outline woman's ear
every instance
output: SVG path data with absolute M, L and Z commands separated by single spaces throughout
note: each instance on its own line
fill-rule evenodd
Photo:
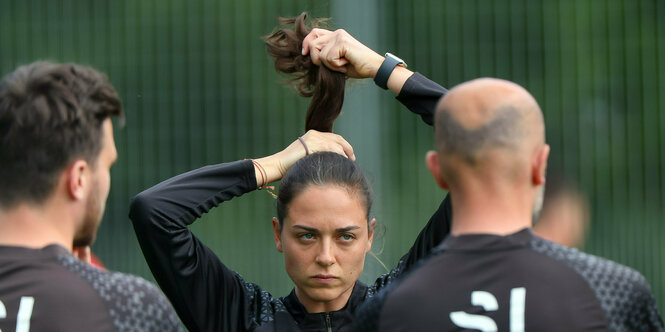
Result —
M 281 238 L 281 229 L 280 224 L 278 219 L 274 217 L 272 220 L 272 223 L 274 235 L 274 239 L 276 246 L 276 247 L 279 252 L 283 252 Z
M 376 224 L 376 219 L 374 218 L 373 217 L 369 223 L 368 242 L 368 244 L 366 249 L 366 253 L 369 253 L 371 250 L 373 242 L 374 231 Z

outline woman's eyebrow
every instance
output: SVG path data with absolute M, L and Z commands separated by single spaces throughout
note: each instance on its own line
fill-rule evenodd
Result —
M 304 226 L 300 225 L 294 225 L 293 228 L 297 228 L 302 229 L 307 231 L 312 232 L 318 233 L 319 231 L 318 229 Z
M 349 226 L 341 228 L 335 229 L 335 232 L 339 233 L 346 232 L 360 228 L 359 226 L 353 225 L 354 226 Z M 319 230 L 315 228 L 299 225 L 294 225 L 293 228 L 297 228 L 305 230 L 310 232 L 317 233 L 319 232 Z
M 353 225 L 355 226 L 350 226 L 342 228 L 339 228 L 334 231 L 340 233 L 343 232 L 347 232 L 355 229 L 359 229 L 361 227 Z

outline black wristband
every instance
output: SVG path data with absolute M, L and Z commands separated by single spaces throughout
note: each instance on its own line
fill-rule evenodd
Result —
M 402 60 L 396 57 L 389 53 L 386 53 L 385 59 L 378 70 L 375 76 L 374 80 L 375 84 L 384 89 L 387 89 L 387 83 L 390 76 L 396 66 L 404 63 Z

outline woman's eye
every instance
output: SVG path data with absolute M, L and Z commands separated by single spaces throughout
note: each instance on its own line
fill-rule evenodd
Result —
M 350 241 L 354 239 L 355 237 L 351 234 L 342 234 L 340 237 L 341 240 L 346 241 Z
M 314 235 L 311 233 L 304 233 L 297 236 L 301 239 L 307 240 L 310 240 L 314 238 Z

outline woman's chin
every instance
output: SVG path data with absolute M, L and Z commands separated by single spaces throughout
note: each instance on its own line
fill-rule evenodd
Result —
M 307 288 L 305 291 L 306 295 L 312 300 L 318 302 L 328 302 L 333 301 L 341 296 L 343 292 L 342 288 L 337 287 L 333 288 L 328 288 L 319 287 L 315 288 Z
M 352 289 L 352 285 L 346 288 L 347 285 L 341 285 L 333 287 L 299 287 L 297 294 L 300 301 L 307 307 L 310 312 L 334 311 L 340 309 L 345 306 Z M 313 311 L 310 310 L 311 306 L 307 305 L 313 305 L 316 309 Z

